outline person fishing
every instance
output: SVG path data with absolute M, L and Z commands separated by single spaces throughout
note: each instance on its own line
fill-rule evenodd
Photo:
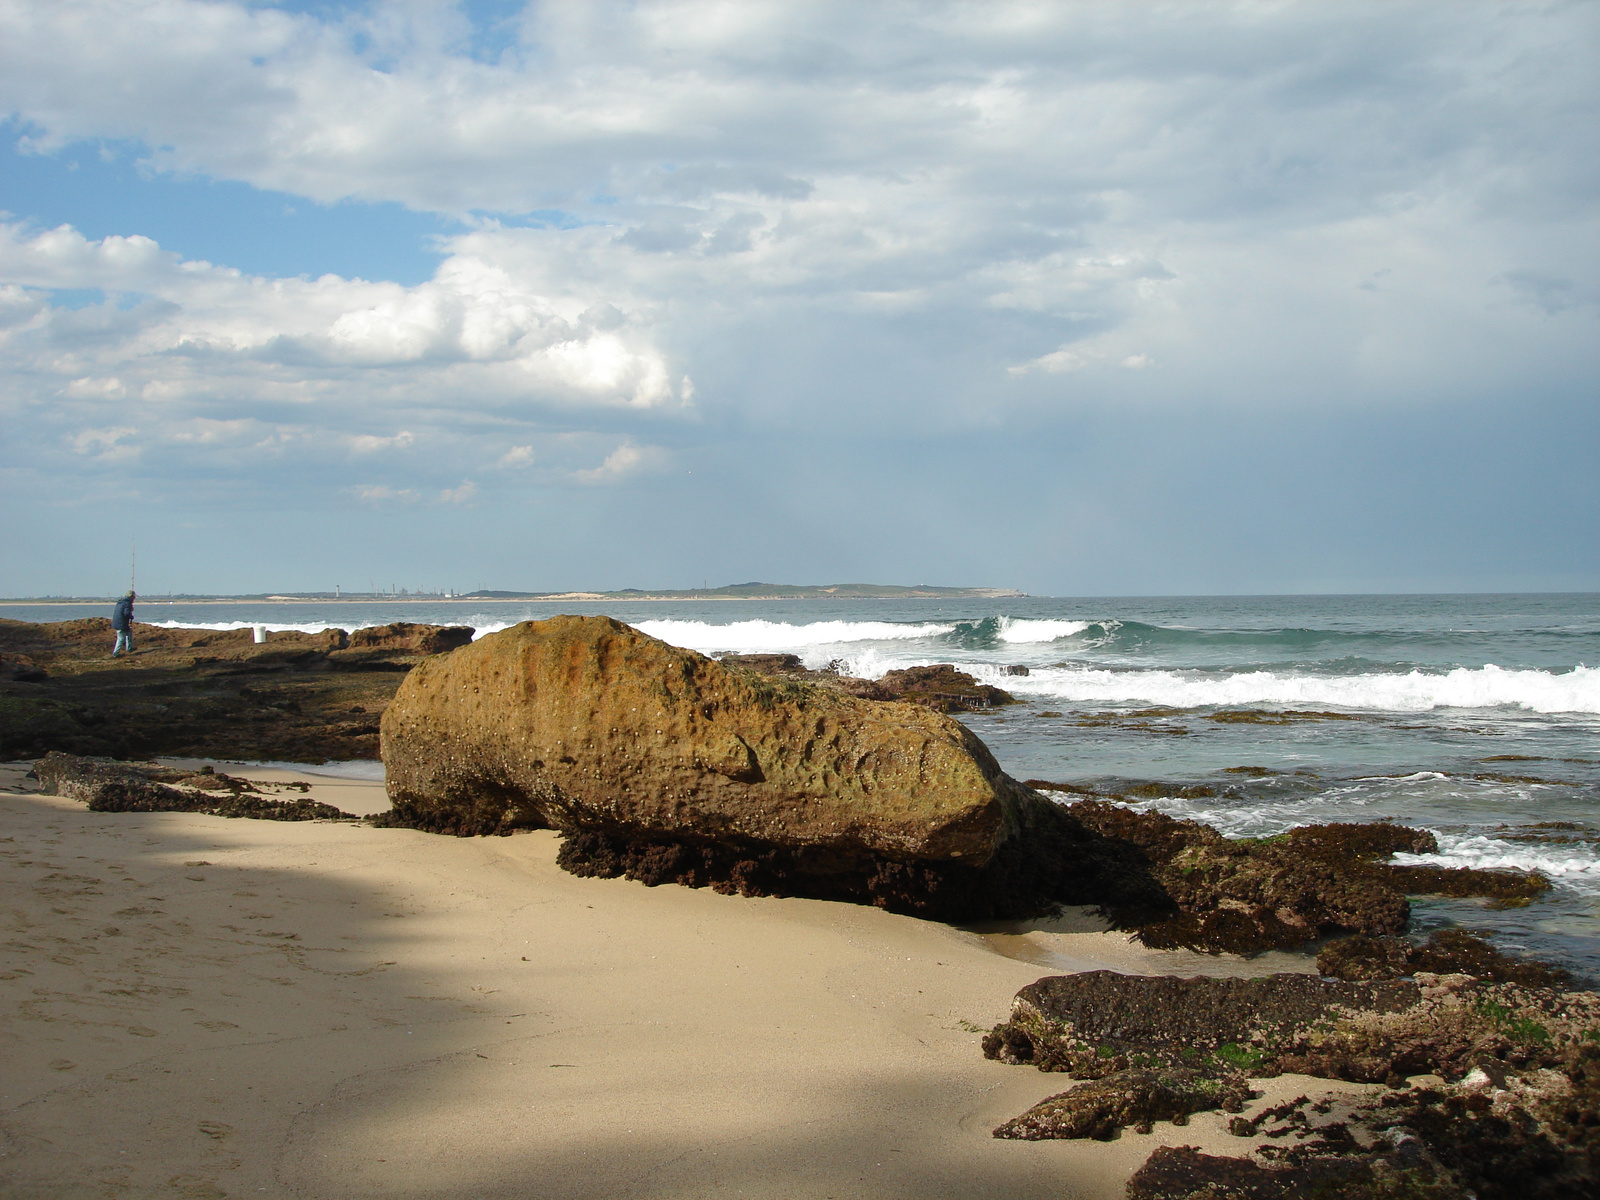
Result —
M 112 628 L 117 632 L 112 655 L 115 658 L 125 650 L 130 653 L 134 650 L 131 634 L 133 619 L 133 608 L 137 593 L 131 590 L 118 600 L 114 607 L 111 619 Z

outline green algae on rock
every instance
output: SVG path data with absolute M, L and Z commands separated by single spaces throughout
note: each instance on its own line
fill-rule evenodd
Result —
M 1211 1093 L 1240 1105 L 1249 1096 L 1242 1077 L 1296 1073 L 1329 1079 L 1388 1083 L 1391 1092 L 1310 1105 L 1306 1096 L 1228 1123 L 1235 1136 L 1276 1139 L 1245 1157 L 1201 1155 L 1191 1147 L 1158 1150 L 1130 1182 L 1127 1195 L 1155 1200 L 1215 1200 L 1226 1197 L 1436 1197 L 1442 1200 L 1571 1200 L 1593 1196 L 1600 1177 L 1600 996 L 1423 972 L 1412 980 L 1352 982 L 1297 975 L 1234 979 L 1122 976 L 1104 971 L 1042 979 L 1018 992 L 1010 1018 L 983 1039 L 986 1056 L 1097 1081 L 1061 1093 L 996 1130 L 997 1137 L 1111 1137 L 1120 1126 L 1170 1118 L 1157 1110 L 1201 1111 Z M 1442 1077 L 1409 1089 L 1407 1076 Z
M 985 1056 L 1092 1079 L 1131 1066 L 1168 1065 L 1217 1070 L 1246 1069 L 1255 1076 L 1294 1072 L 1362 1082 L 1381 1082 L 1428 1072 L 1459 1079 L 1485 1058 L 1523 1069 L 1555 1065 L 1565 1052 L 1600 1034 L 1600 995 L 1484 982 L 1464 976 L 1420 976 L 1414 980 L 1351 982 L 1297 974 L 1225 979 L 1129 976 L 1099 971 L 1042 978 L 1017 992 L 1010 1017 L 983 1038 Z

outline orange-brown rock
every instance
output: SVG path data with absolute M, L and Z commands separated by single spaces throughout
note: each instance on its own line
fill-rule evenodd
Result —
M 580 872 L 708 884 L 750 893 L 779 891 L 848 896 L 917 911 L 984 916 L 1040 908 L 1064 890 L 1081 890 L 1096 872 L 1077 859 L 1105 845 L 1045 799 L 1002 773 L 986 747 L 959 722 L 919 705 L 862 700 L 828 688 L 756 674 L 668 645 L 609 618 L 563 616 L 513 627 L 415 667 L 383 716 L 380 742 L 397 823 L 469 835 L 548 825 L 571 835 L 563 864 Z
M 435 654 L 447 652 L 469 643 L 473 639 L 474 629 L 469 626 L 443 626 L 398 622 L 391 624 L 358 629 L 348 634 L 348 648 L 353 651 L 388 650 L 402 650 L 422 654 Z

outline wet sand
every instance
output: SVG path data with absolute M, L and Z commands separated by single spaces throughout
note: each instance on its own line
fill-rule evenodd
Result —
M 859 907 L 798 899 L 747 899 L 682 888 L 570 877 L 556 867 L 554 834 L 463 840 L 341 822 L 283 823 L 180 814 L 93 814 L 74 801 L 30 794 L 25 763 L 0 767 L 0 867 L 5 953 L 0 969 L 0 1188 L 7 1197 L 575 1198 L 808 1197 L 1121 1197 L 1124 1182 L 1157 1144 L 1189 1144 L 1236 1155 L 1250 1144 L 1226 1135 L 1220 1113 L 1107 1143 L 999 1141 L 989 1130 L 1072 1081 L 982 1059 L 979 1033 L 1005 1017 L 1014 991 L 1046 972 L 1091 968 L 1259 973 L 1263 965 L 1146 952 L 1082 916 L 1052 928 L 961 930 Z M 312 782 L 311 796 L 357 813 L 386 808 L 380 783 L 217 764 L 231 774 Z M 1328 1089 L 1325 1081 L 1289 1077 L 1264 1083 L 1262 1104 Z

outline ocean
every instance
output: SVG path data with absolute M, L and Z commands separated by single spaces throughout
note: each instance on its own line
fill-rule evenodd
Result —
M 1414 902 L 1414 925 L 1421 930 L 1457 924 L 1600 978 L 1600 594 L 1473 595 L 638 602 L 367 602 L 201 605 L 140 603 L 139 620 L 170 626 L 318 630 L 406 621 L 473 625 L 480 634 L 559 612 L 606 613 L 671 643 L 701 651 L 783 652 L 871 679 L 900 666 L 948 662 L 1011 692 L 1024 703 L 961 715 L 1012 775 L 1129 796 L 1133 805 L 1206 821 L 1230 836 L 1270 835 L 1301 823 L 1388 818 L 1434 831 L 1441 853 L 1400 861 L 1540 870 L 1556 885 L 1547 897 L 1521 909 L 1494 910 L 1478 902 L 1424 898 Z M 109 609 L 67 605 L 0 608 L 4 616 L 61 621 Z

